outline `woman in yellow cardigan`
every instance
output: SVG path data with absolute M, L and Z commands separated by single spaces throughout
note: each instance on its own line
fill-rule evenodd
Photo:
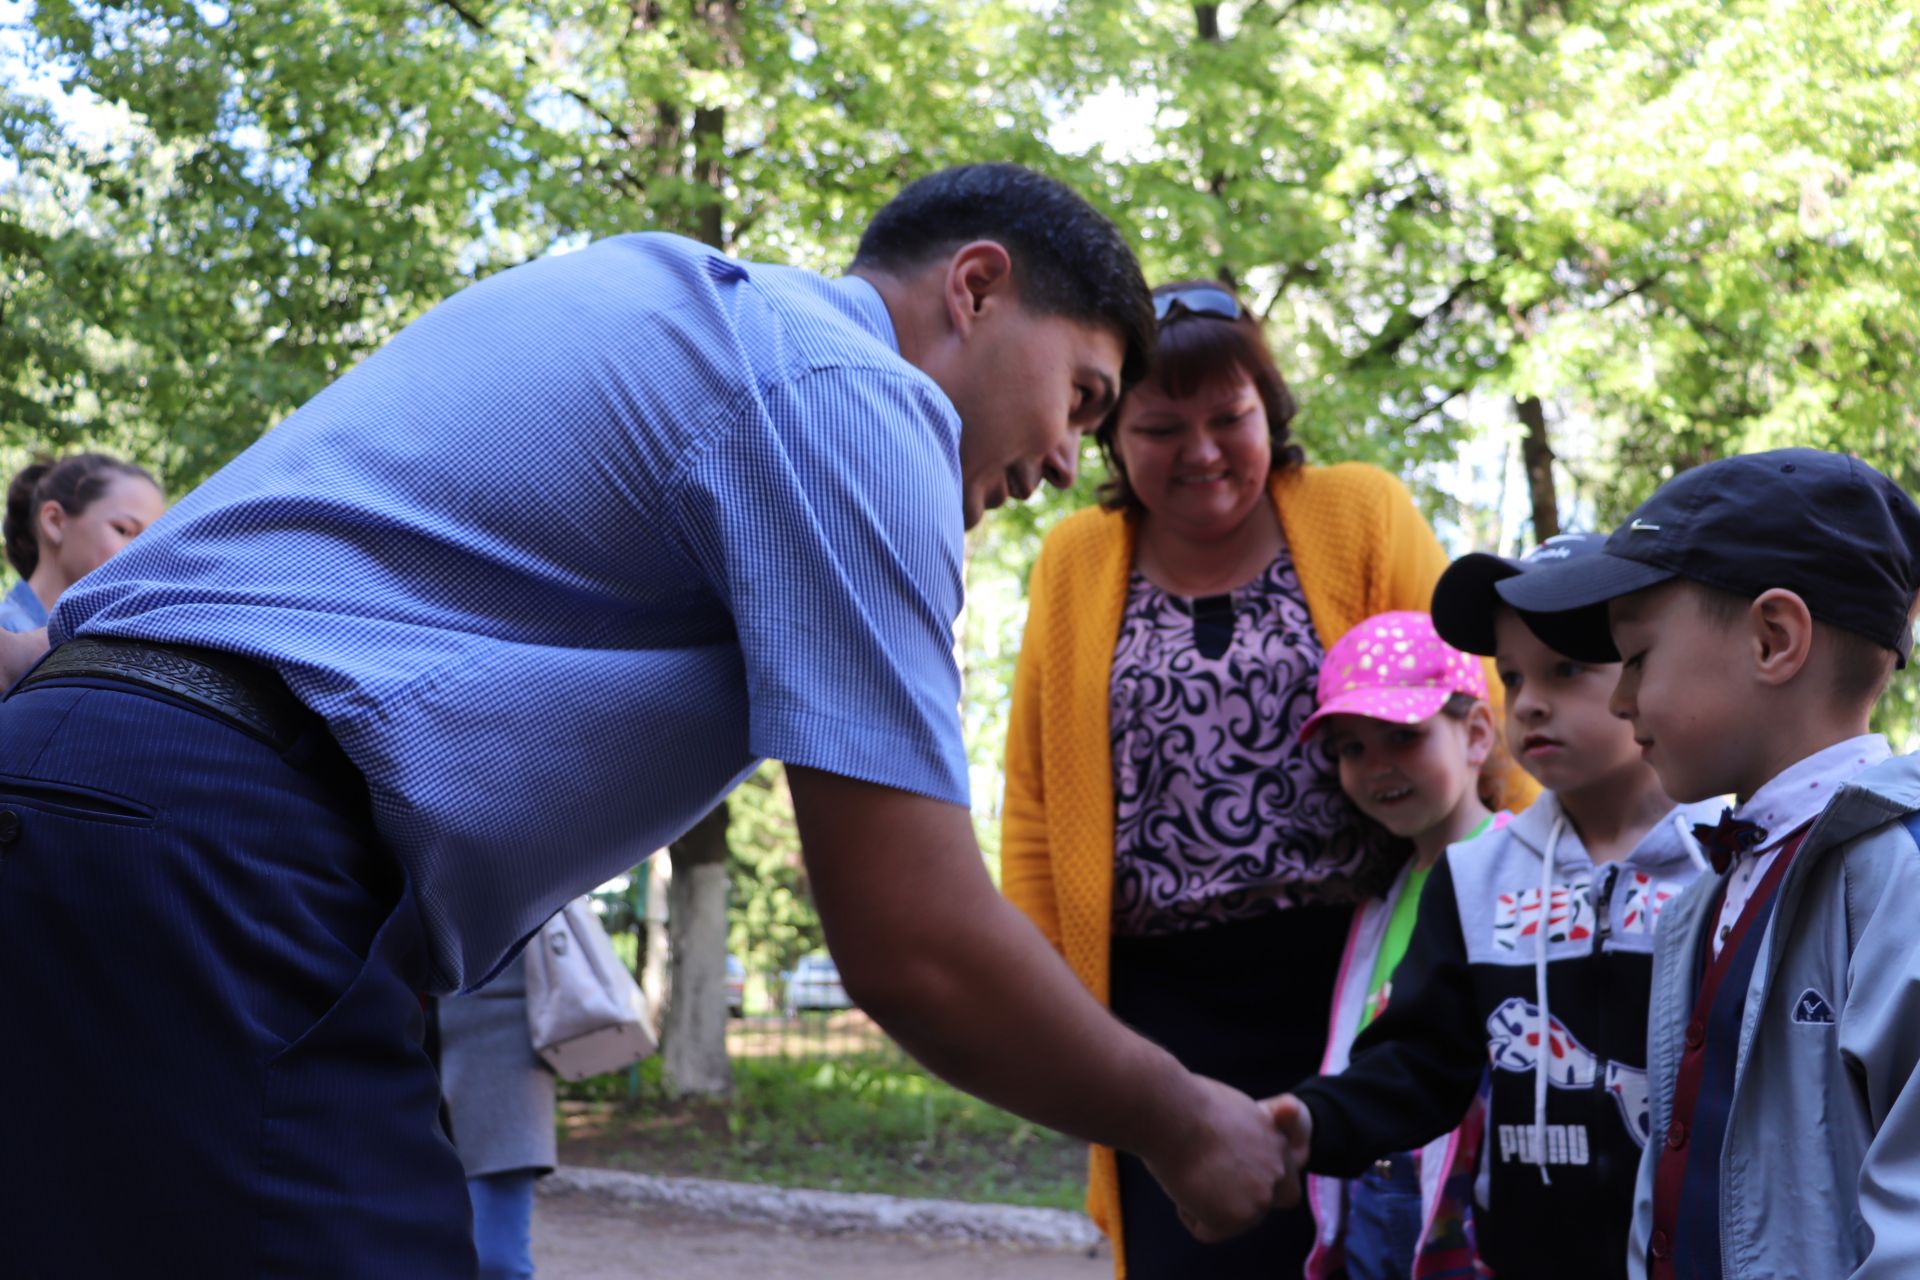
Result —
M 1324 648 L 1364 618 L 1388 610 L 1425 610 L 1447 558 L 1399 481 L 1372 466 L 1307 467 L 1288 433 L 1294 405 L 1256 324 L 1218 284 L 1192 282 L 1155 291 L 1161 325 L 1154 368 L 1096 435 L 1111 471 L 1101 507 L 1066 518 L 1047 538 L 1032 574 L 1029 618 L 1016 672 L 1008 746 L 1002 854 L 1003 892 L 1036 923 L 1096 997 L 1192 1068 L 1264 1098 L 1318 1069 L 1331 993 L 1353 902 L 1386 886 L 1404 853 L 1364 832 L 1320 749 L 1297 745 Z M 1203 1247 L 1180 1228 L 1173 1207 L 1134 1157 L 1093 1150 L 1088 1210 L 1113 1242 L 1117 1274 L 1137 1279 L 1299 1275 L 1314 1232 L 1305 1212 L 1281 1214 L 1237 1241 Z

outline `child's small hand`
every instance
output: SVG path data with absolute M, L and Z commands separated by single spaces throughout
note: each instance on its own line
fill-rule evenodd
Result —
M 1301 1194 L 1300 1177 L 1309 1158 L 1312 1128 L 1312 1116 L 1307 1106 L 1291 1093 L 1265 1100 L 1262 1104 L 1267 1110 L 1275 1127 L 1285 1141 L 1288 1176 L 1282 1192 L 1281 1207 L 1291 1207 L 1299 1202 Z

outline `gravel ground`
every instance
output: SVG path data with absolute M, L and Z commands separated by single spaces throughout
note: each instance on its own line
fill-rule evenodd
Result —
M 1111 1275 L 1111 1262 L 1104 1256 L 1029 1253 L 963 1244 L 938 1244 L 870 1235 L 818 1236 L 772 1227 L 746 1226 L 682 1213 L 621 1207 L 589 1195 L 540 1197 L 534 1221 L 534 1254 L 540 1280 L 879 1280 L 911 1275 L 916 1280 L 1098 1280 Z

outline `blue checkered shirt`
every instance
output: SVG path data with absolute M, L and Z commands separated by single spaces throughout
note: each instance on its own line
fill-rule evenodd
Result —
M 633 234 L 501 273 L 445 301 L 258 441 L 58 604 L 53 639 L 86 633 L 188 643 L 244 654 L 276 667 L 367 777 L 377 826 L 412 878 L 442 989 L 475 985 L 564 902 L 681 834 L 766 756 L 965 805 L 967 788 L 952 627 L 963 598 L 959 417 L 934 383 L 900 356 L 885 303 L 867 282 L 735 261 L 685 239 Z

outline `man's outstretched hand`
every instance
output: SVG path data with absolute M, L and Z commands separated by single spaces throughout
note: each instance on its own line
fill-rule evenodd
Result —
M 1269 1110 L 1271 1103 L 1261 1103 L 1224 1084 L 1204 1077 L 1191 1077 L 1197 1089 L 1192 1119 L 1169 1150 L 1142 1156 L 1143 1161 L 1177 1206 L 1182 1222 L 1202 1242 L 1217 1242 L 1254 1227 L 1274 1209 L 1298 1203 L 1297 1179 Z
M 901 1044 L 941 1077 L 1003 1108 L 1085 1140 L 1138 1154 L 1175 1203 L 1188 1229 L 1204 1241 L 1218 1241 L 1255 1226 L 1277 1207 L 1298 1202 L 1297 1175 L 1269 1106 L 1227 1085 L 1194 1075 L 1163 1049 L 1128 1029 L 1103 1010 L 1030 922 L 994 889 L 981 860 L 968 811 L 959 806 L 790 763 L 787 771 L 816 907 L 848 994 Z
M 1261 1104 L 1286 1145 L 1289 1176 L 1278 1201 L 1279 1208 L 1291 1208 L 1301 1199 L 1301 1176 L 1310 1155 L 1312 1127 L 1312 1117 L 1307 1105 L 1291 1093 L 1266 1100 Z

